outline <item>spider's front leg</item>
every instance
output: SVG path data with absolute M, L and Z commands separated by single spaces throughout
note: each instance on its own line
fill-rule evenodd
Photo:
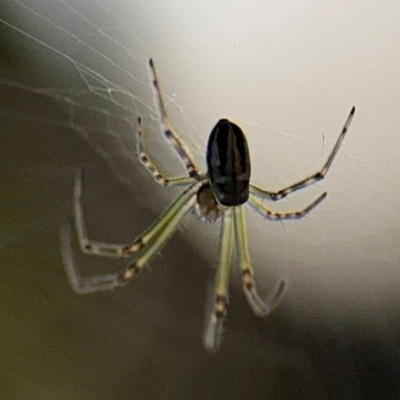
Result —
M 275 201 L 279 200 L 296 191 L 302 189 L 319 181 L 324 179 L 339 149 L 352 120 L 355 113 L 355 107 L 353 107 L 337 140 L 334 147 L 329 156 L 327 160 L 321 170 L 312 175 L 305 178 L 289 186 L 276 192 L 271 192 L 257 187 L 251 184 L 251 190 L 253 194 L 259 197 Z
M 247 300 L 255 315 L 262 317 L 267 316 L 278 304 L 284 291 L 285 285 L 284 281 L 280 282 L 278 288 L 268 302 L 263 301 L 257 291 L 254 279 L 254 274 L 251 264 L 247 244 L 247 240 L 242 206 L 227 208 L 222 218 L 222 223 L 220 239 L 219 258 L 212 308 L 207 316 L 206 325 L 203 338 L 203 344 L 206 350 L 211 351 L 217 351 L 220 345 L 224 320 L 227 314 L 228 294 L 229 278 L 232 248 L 233 233 L 235 232 L 236 241 L 240 265 L 242 271 L 243 289 Z
M 223 326 L 223 322 L 226 316 L 227 312 L 228 295 L 229 277 L 231 257 L 232 247 L 233 225 L 233 211 L 231 208 L 226 211 L 222 217 L 222 222 L 219 252 L 219 261 L 215 286 L 213 307 L 209 315 L 206 315 L 206 324 L 203 339 L 203 344 L 206 350 L 211 351 L 215 351 L 219 348 L 221 340 Z
M 185 216 L 194 206 L 197 200 L 197 192 L 202 183 L 200 182 L 191 186 L 182 193 L 178 198 L 163 214 L 157 222 L 137 239 L 134 245 L 120 248 L 114 245 L 102 244 L 102 251 L 113 249 L 125 249 L 130 252 L 141 250 L 141 254 L 130 264 L 126 267 L 115 273 L 85 277 L 80 276 L 74 260 L 71 239 L 71 222 L 67 221 L 63 225 L 60 232 L 61 240 L 62 255 L 67 276 L 71 285 L 76 292 L 81 294 L 113 289 L 113 288 L 124 285 L 136 276 L 150 260 L 154 255 L 158 253 L 165 244 L 177 230 L 182 220 Z M 130 255 L 119 250 L 114 253 L 96 253 L 94 254 L 108 255 L 113 254 L 114 257 L 126 257 Z
M 88 238 L 87 230 L 85 225 L 82 204 L 82 186 L 83 170 L 78 170 L 75 176 L 73 192 L 73 198 L 74 220 L 78 239 L 82 252 L 88 254 L 118 258 L 128 258 L 138 252 L 152 240 L 164 227 L 165 222 L 160 219 L 148 230 L 148 233 L 144 234 L 130 244 L 111 244 L 92 240 Z M 176 210 L 176 205 L 173 209 Z M 188 179 L 193 179 L 188 177 Z

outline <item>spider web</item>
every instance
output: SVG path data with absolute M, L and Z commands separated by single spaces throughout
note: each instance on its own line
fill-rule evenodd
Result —
M 53 156 L 40 159 L 34 155 L 41 150 L 32 147 L 31 138 L 35 136 L 35 128 L 46 132 L 44 140 L 48 143 L 56 140 L 56 134 L 61 143 L 67 136 L 82 138 L 114 170 L 115 176 L 119 181 L 135 190 L 135 198 L 145 200 L 148 207 L 155 206 L 163 194 L 150 188 L 148 193 L 137 191 L 138 177 L 146 175 L 137 161 L 136 146 L 137 117 L 141 115 L 145 125 L 147 143 L 159 160 L 164 160 L 163 173 L 182 173 L 182 167 L 169 156 L 168 141 L 159 141 L 160 129 L 158 115 L 155 105 L 148 66 L 149 54 L 147 47 L 139 38 L 139 18 L 134 16 L 128 23 L 136 25 L 134 30 L 113 11 L 115 3 L 62 1 L 48 2 L 13 1 L 7 3 L 8 11 L 0 20 L 0 24 L 4 37 L 8 38 L 0 81 L 0 89 L 3 94 L 0 113 L 6 122 L 4 126 L 9 138 L 31 129 L 28 139 L 21 135 L 19 151 L 7 151 L 7 146 L 3 146 L 2 171 L 24 171 L 29 174 L 37 173 L 42 175 L 71 174 L 76 167 L 93 163 L 93 159 L 87 153 L 71 155 L 72 147 L 82 147 L 78 142 L 69 143 L 70 162 L 54 162 L 55 154 L 61 150 L 48 145 L 48 153 L 56 152 Z M 4 244 L 17 239 L 27 231 L 34 232 L 41 221 L 43 214 L 31 223 L 25 224 L 14 232 L 7 232 L 2 240 Z M 36 192 L 23 206 L 38 202 Z M 60 211 L 56 208 L 44 220 L 51 220 L 53 215 Z
M 134 52 L 117 38 L 119 33 L 125 34 L 125 40 L 135 47 L 135 37 L 127 31 L 105 6 L 95 2 L 82 5 L 77 2 L 60 1 L 56 2 L 25 2 L 15 1 L 10 4 L 10 20 L 0 20 L 8 35 L 14 38 L 20 47 L 25 46 L 29 51 L 30 62 L 33 66 L 44 70 L 18 77 L 19 81 L 2 79 L 0 83 L 5 89 L 13 89 L 22 96 L 26 94 L 44 103 L 43 107 L 27 112 L 23 109 L 17 109 L 13 103 L 9 109 L 5 103 L 2 109 L 3 115 L 8 115 L 71 130 L 81 136 L 115 167 L 116 163 L 109 160 L 115 157 L 119 158 L 122 165 L 134 159 L 134 134 L 138 112 L 148 114 L 152 108 L 152 104 L 144 104 L 136 94 L 146 86 L 146 80 L 133 72 L 140 64 L 143 68 L 147 60 L 138 51 Z M 119 166 L 122 176 L 129 175 L 129 166 Z M 48 106 L 57 105 L 57 115 L 49 115 Z M 128 62 L 132 69 L 127 69 Z M 35 78 L 40 84 L 36 85 Z

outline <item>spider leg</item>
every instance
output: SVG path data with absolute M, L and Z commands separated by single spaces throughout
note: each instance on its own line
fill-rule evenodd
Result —
M 277 290 L 268 302 L 263 301 L 258 293 L 254 278 L 254 272 L 251 263 L 248 249 L 243 207 L 234 207 L 234 220 L 235 234 L 239 260 L 242 273 L 243 286 L 243 290 L 249 305 L 257 317 L 265 317 L 276 307 L 280 300 L 285 287 L 285 281 L 280 282 Z
M 81 249 L 83 253 L 116 258 L 128 258 L 139 251 L 151 241 L 159 233 L 181 205 L 183 201 L 179 201 L 179 199 L 170 207 L 163 217 L 156 221 L 153 225 L 131 244 L 111 244 L 90 240 L 88 236 L 84 220 L 84 216 L 81 199 L 82 195 L 82 179 L 83 171 L 81 169 L 76 173 L 73 192 L 73 198 L 74 218 L 77 236 Z
M 293 212 L 277 213 L 270 210 L 263 204 L 262 199 L 259 198 L 251 192 L 248 203 L 251 207 L 261 215 L 267 219 L 272 220 L 297 219 L 299 219 L 303 217 L 307 214 L 319 204 L 327 195 L 326 191 L 317 198 L 309 205 L 303 209 L 299 211 Z
M 228 209 L 222 217 L 221 235 L 219 249 L 219 261 L 214 296 L 214 304 L 210 315 L 207 315 L 206 327 L 205 327 L 203 339 L 203 344 L 206 350 L 211 351 L 216 351 L 220 346 L 223 324 L 227 311 L 229 276 L 232 249 L 233 221 L 232 210 Z
M 71 240 L 71 222 L 65 222 L 62 227 L 60 232 L 62 253 L 65 271 L 72 287 L 77 293 L 82 294 L 112 289 L 126 284 L 138 274 L 154 255 L 158 253 L 175 232 L 184 217 L 194 206 L 197 200 L 196 195 L 201 183 L 192 186 L 182 193 L 179 197 L 162 216 L 159 222 L 143 234 L 137 243 L 144 243 L 142 249 L 142 254 L 130 264 L 116 273 L 84 277 L 80 276 L 74 261 Z
M 190 177 L 195 178 L 199 175 L 194 163 L 190 156 L 188 152 L 185 148 L 182 141 L 178 137 L 169 126 L 166 110 L 163 101 L 159 84 L 156 73 L 154 64 L 152 59 L 150 59 L 149 62 L 151 73 L 152 75 L 153 85 L 157 95 L 157 101 L 162 124 L 163 128 L 164 134 L 171 143 L 177 153 L 184 163 Z
M 329 156 L 327 160 L 321 170 L 312 175 L 305 178 L 283 189 L 276 192 L 271 192 L 257 187 L 253 185 L 251 185 L 254 194 L 260 197 L 276 201 L 281 199 L 293 192 L 302 189 L 319 181 L 323 179 L 327 173 L 339 149 L 352 120 L 355 113 L 355 107 L 353 107 L 339 136 L 332 151 Z
M 155 165 L 147 154 L 145 150 L 143 134 L 143 127 L 141 118 L 139 116 L 138 121 L 138 134 L 137 149 L 140 160 L 147 170 L 151 173 L 154 178 L 156 182 L 163 186 L 174 186 L 185 185 L 193 183 L 197 180 L 193 177 L 188 176 L 170 179 L 165 178 L 159 171 Z

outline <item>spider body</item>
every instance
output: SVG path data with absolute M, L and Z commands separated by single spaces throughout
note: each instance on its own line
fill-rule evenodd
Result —
M 242 286 L 247 302 L 256 316 L 266 317 L 280 301 L 285 287 L 285 282 L 281 281 L 268 301 L 264 301 L 258 293 L 249 254 L 243 207 L 244 202 L 249 205 L 258 213 L 268 220 L 300 219 L 305 216 L 326 197 L 326 191 L 301 211 L 281 213 L 274 212 L 266 206 L 265 200 L 279 200 L 324 178 L 332 163 L 344 138 L 355 112 L 353 107 L 339 136 L 327 160 L 321 170 L 276 192 L 264 190 L 250 184 L 250 158 L 246 138 L 241 128 L 226 119 L 221 119 L 212 130 L 208 142 L 206 157 L 208 172 L 199 173 L 192 159 L 179 138 L 170 127 L 161 94 L 153 62 L 150 59 L 150 68 L 164 135 L 170 142 L 186 168 L 187 176 L 170 179 L 164 177 L 146 153 L 143 138 L 142 119 L 138 118 L 138 137 L 137 141 L 139 160 L 161 186 L 185 186 L 187 187 L 152 225 L 129 244 L 112 244 L 90 240 L 85 227 L 81 197 L 82 193 L 82 171 L 77 172 L 73 192 L 74 224 L 81 251 L 87 254 L 93 255 L 129 259 L 127 265 L 116 273 L 91 276 L 81 276 L 74 260 L 71 240 L 72 226 L 71 221 L 66 221 L 61 228 L 61 239 L 64 267 L 71 286 L 76 292 L 81 294 L 113 289 L 126 284 L 138 275 L 149 262 L 162 248 L 178 229 L 184 217 L 193 210 L 201 221 L 212 223 L 221 218 L 221 228 L 215 287 L 213 295 L 213 303 L 207 315 L 203 339 L 205 350 L 216 351 L 220 344 L 223 322 L 227 313 L 229 276 L 233 239 L 236 243 L 238 259 L 242 278 Z
M 206 181 L 199 189 L 197 193 L 197 203 L 194 209 L 196 216 L 202 221 L 208 223 L 213 223 L 217 221 L 223 214 L 227 209 L 227 207 L 219 203 L 209 182 L 210 181 Z
M 212 130 L 208 142 L 206 155 L 209 181 L 217 201 L 221 204 L 227 207 L 238 206 L 248 201 L 251 169 L 249 152 L 246 138 L 240 127 L 226 119 L 221 119 Z

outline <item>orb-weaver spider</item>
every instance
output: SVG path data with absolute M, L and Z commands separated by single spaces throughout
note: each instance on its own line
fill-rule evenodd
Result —
M 150 60 L 150 69 L 164 133 L 185 165 L 188 176 L 171 179 L 165 178 L 146 154 L 144 148 L 142 122 L 138 118 L 138 151 L 140 160 L 161 186 L 188 186 L 154 224 L 129 245 L 117 245 L 93 241 L 88 238 L 86 231 L 81 203 L 82 183 L 82 172 L 78 173 L 75 180 L 73 199 L 76 231 L 80 246 L 84 253 L 112 257 L 134 259 L 126 267 L 115 273 L 82 278 L 77 271 L 73 259 L 71 241 L 71 222 L 64 222 L 61 231 L 62 250 L 65 269 L 70 283 L 74 290 L 80 294 L 106 290 L 125 285 L 138 274 L 154 255 L 156 255 L 176 231 L 184 217 L 193 209 L 200 220 L 211 223 L 221 218 L 222 222 L 219 249 L 219 257 L 214 295 L 214 306 L 207 320 L 203 338 L 203 343 L 206 350 L 215 350 L 219 348 L 223 321 L 227 311 L 229 273 L 233 235 L 235 237 L 242 277 L 244 294 L 252 310 L 257 316 L 264 317 L 269 314 L 278 303 L 284 291 L 285 282 L 281 281 L 276 290 L 268 302 L 264 302 L 257 291 L 249 255 L 242 204 L 247 202 L 253 209 L 266 218 L 272 220 L 295 219 L 302 218 L 321 202 L 326 196 L 326 191 L 303 210 L 289 213 L 275 213 L 267 208 L 263 200 L 280 200 L 295 191 L 306 187 L 324 178 L 338 151 L 355 112 L 353 107 L 329 157 L 320 171 L 277 192 L 272 192 L 261 189 L 249 183 L 250 175 L 250 159 L 246 138 L 240 127 L 226 119 L 221 119 L 214 127 L 209 137 L 206 156 L 207 173 L 199 173 L 182 142 L 169 126 L 167 116 L 153 62 Z

